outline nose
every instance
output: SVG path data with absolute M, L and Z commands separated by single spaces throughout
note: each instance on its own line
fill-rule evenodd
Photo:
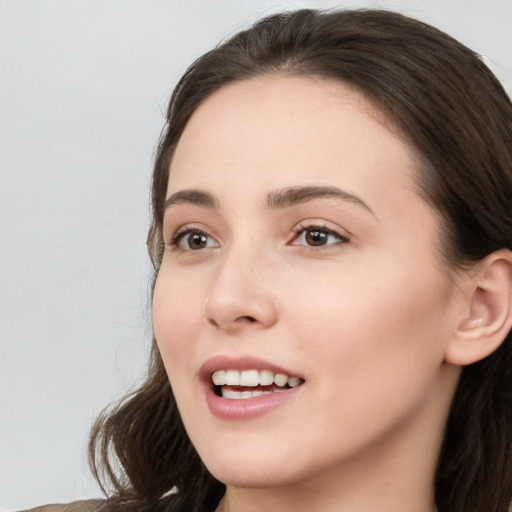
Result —
M 207 322 L 217 328 L 229 331 L 235 331 L 246 328 L 259 329 L 270 327 L 276 323 L 278 315 L 274 280 L 272 274 L 275 267 L 264 255 L 251 254 L 250 247 L 248 250 L 230 251 L 220 264 L 215 274 L 210 292 L 204 307 L 204 316 Z

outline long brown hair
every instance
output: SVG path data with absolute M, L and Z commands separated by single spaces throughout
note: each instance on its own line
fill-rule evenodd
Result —
M 378 107 L 421 156 L 417 181 L 425 199 L 439 212 L 443 221 L 442 250 L 445 263 L 453 269 L 475 261 L 500 248 L 512 248 L 512 104 L 502 86 L 474 52 L 435 28 L 396 13 L 377 10 L 332 11 L 301 10 L 267 17 L 198 59 L 187 71 L 173 91 L 167 114 L 167 124 L 159 143 L 154 169 L 152 191 L 152 219 L 147 246 L 157 275 L 163 249 L 162 222 L 169 167 L 173 152 L 192 113 L 209 95 L 229 83 L 272 72 L 324 77 L 352 85 Z M 137 391 L 99 417 L 91 433 L 90 456 L 92 468 L 99 481 L 109 481 L 114 493 L 113 503 L 136 504 L 137 510 L 196 511 L 213 510 L 224 492 L 224 485 L 207 472 L 185 432 L 158 350 L 154 342 L 147 380 Z M 512 499 L 512 344 L 510 333 L 499 349 L 486 359 L 464 368 L 450 413 L 436 471 L 435 504 L 440 512 L 506 512 Z

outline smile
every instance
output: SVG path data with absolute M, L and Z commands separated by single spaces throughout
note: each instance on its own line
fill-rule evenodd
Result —
M 209 410 L 215 417 L 225 421 L 236 421 L 249 420 L 264 416 L 279 408 L 284 407 L 288 404 L 296 403 L 297 397 L 302 395 L 306 387 L 306 379 L 295 370 L 278 365 L 273 362 L 249 355 L 240 355 L 234 357 L 223 354 L 218 354 L 206 360 L 200 368 L 198 374 Z
M 300 385 L 305 381 L 301 378 L 280 373 L 275 373 L 270 370 L 264 370 L 250 369 L 241 371 L 233 369 L 215 371 L 211 376 L 215 394 L 226 399 L 248 399 L 283 391 Z

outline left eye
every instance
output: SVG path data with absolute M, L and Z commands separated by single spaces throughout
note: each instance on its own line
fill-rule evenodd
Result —
M 297 236 L 292 245 L 303 245 L 311 247 L 318 247 L 331 245 L 347 241 L 347 239 L 334 231 L 327 228 L 311 226 L 313 227 L 302 228 L 297 232 Z
M 180 249 L 186 251 L 195 251 L 207 248 L 216 246 L 216 244 L 212 237 L 205 233 L 201 231 L 197 230 L 187 230 L 187 231 L 179 233 L 174 237 L 172 244 L 175 245 Z

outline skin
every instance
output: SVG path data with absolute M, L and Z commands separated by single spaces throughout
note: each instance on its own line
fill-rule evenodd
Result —
M 448 274 L 439 254 L 439 222 L 435 211 L 417 194 L 415 152 L 382 121 L 382 117 L 360 94 L 341 84 L 314 78 L 269 75 L 223 87 L 206 100 L 193 115 L 182 136 L 171 163 L 168 196 L 189 189 L 205 191 L 215 199 L 215 208 L 184 199 L 167 208 L 164 223 L 166 249 L 156 283 L 153 306 L 155 334 L 187 432 L 210 472 L 226 484 L 230 512 L 263 510 L 344 512 L 395 511 L 422 512 L 436 510 L 432 502 L 432 482 L 444 424 L 461 369 L 446 362 L 445 354 L 467 305 L 460 288 L 461 275 Z M 255 356 L 285 367 L 306 379 L 292 400 L 260 417 L 235 421 L 219 419 L 210 413 L 198 374 L 202 364 L 214 355 Z M 361 200 L 325 197 L 270 208 L 266 203 L 268 194 L 301 186 L 336 186 Z M 205 234 L 206 247 L 192 250 L 182 230 L 187 227 Z M 325 231 L 326 245 L 310 247 L 311 225 Z M 218 510 L 227 510 L 225 499 Z

